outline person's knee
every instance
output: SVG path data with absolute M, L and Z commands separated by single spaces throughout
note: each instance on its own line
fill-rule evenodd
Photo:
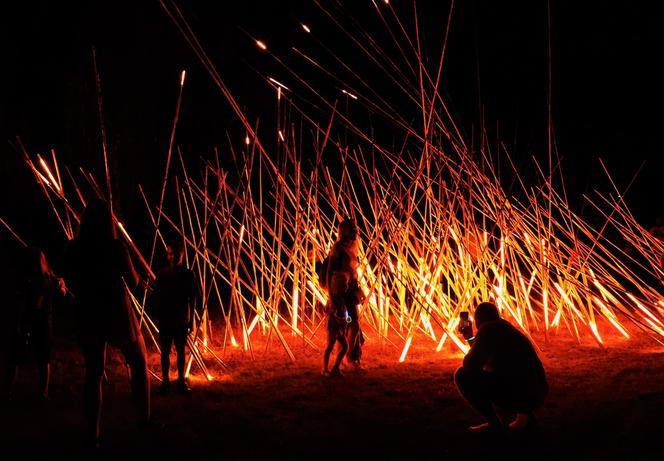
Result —
M 175 338 L 174 345 L 176 350 L 178 354 L 183 354 L 185 350 L 186 342 L 186 336 L 184 336 L 176 339 Z
M 468 381 L 470 373 L 469 373 L 468 369 L 462 366 L 455 371 L 454 376 L 454 381 L 456 386 L 459 387 L 463 387 Z

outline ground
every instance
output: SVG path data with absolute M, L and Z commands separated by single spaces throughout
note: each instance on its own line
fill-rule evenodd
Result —
M 437 354 L 429 341 L 416 342 L 405 363 L 398 363 L 399 350 L 382 344 L 369 332 L 364 351 L 364 371 L 347 371 L 342 378 L 325 378 L 320 375 L 321 354 L 287 334 L 298 360 L 291 362 L 273 337 L 254 336 L 253 354 L 238 348 L 215 346 L 226 367 L 208 356 L 207 361 L 215 378 L 207 382 L 196 367 L 192 367 L 191 395 L 159 395 L 154 384 L 152 399 L 155 426 L 146 431 L 138 431 L 131 405 L 127 375 L 120 353 L 109 348 L 103 408 L 103 445 L 98 457 L 111 460 L 138 453 L 160 459 L 266 459 L 480 459 L 502 455 L 520 458 L 573 459 L 639 459 L 661 454 L 658 437 L 664 426 L 659 415 L 664 405 L 664 347 L 635 330 L 630 340 L 614 335 L 606 335 L 604 348 L 588 337 L 579 341 L 565 332 L 549 335 L 548 343 L 538 334 L 534 335 L 549 377 L 551 391 L 544 407 L 537 412 L 538 426 L 534 432 L 519 436 L 495 437 L 467 433 L 466 426 L 482 421 L 457 394 L 452 377 L 463 356 L 449 347 Z M 36 399 L 36 375 L 29 361 L 22 369 L 14 399 L 5 403 L 1 418 L 4 449 L 20 453 L 20 459 L 49 458 L 69 459 L 90 458 L 81 446 L 81 406 L 82 360 L 70 335 L 59 335 L 55 343 L 51 397 L 46 403 Z M 150 354 L 150 369 L 159 376 L 159 357 L 153 349 Z

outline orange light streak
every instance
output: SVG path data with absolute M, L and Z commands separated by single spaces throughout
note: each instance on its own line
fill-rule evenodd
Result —
M 642 304 L 634 297 L 631 293 L 627 292 L 627 296 L 634 302 L 637 307 L 655 322 L 660 325 L 663 325 L 661 321 L 656 317 Z
M 327 303 L 327 297 L 323 295 L 313 282 L 311 280 L 307 280 L 307 284 L 311 289 L 317 299 L 324 305 Z
M 402 363 L 404 362 L 411 344 L 412 340 L 412 336 L 409 336 L 406 341 L 401 355 L 398 362 Z
M 619 324 L 615 318 L 615 314 L 609 310 L 607 306 L 600 299 L 593 295 L 593 299 L 600 308 L 605 315 L 606 319 L 614 325 L 614 326 L 624 337 L 629 338 L 629 334 L 626 329 Z
M 58 192 L 61 192 L 61 188 L 51 172 L 43 158 L 38 154 L 37 156 L 39 161 L 49 178 L 52 185 L 56 188 Z
M 357 100 L 358 100 L 358 97 L 355 95 L 347 91 L 342 89 L 341 91 L 345 94 L 352 98 L 352 99 Z
M 187 379 L 190 375 L 191 367 L 193 360 L 193 355 L 190 355 L 188 360 L 185 372 L 185 376 Z
M 256 40 L 256 45 L 263 50 L 267 50 L 267 46 L 266 45 L 263 41 L 259 40 Z
M 450 338 L 464 354 L 467 354 L 470 349 L 470 346 L 466 343 L 462 341 L 450 330 L 448 333 Z
M 268 80 L 277 85 L 278 89 L 281 88 L 285 89 L 285 90 L 289 91 L 289 88 L 285 85 L 275 79 L 271 77 L 268 77 Z
M 263 320 L 265 313 L 263 306 L 259 299 L 256 299 L 256 314 L 253 319 L 248 328 L 247 329 L 247 333 L 250 335 L 259 320 L 263 321 Z
M 43 182 L 50 187 L 54 188 L 53 187 L 55 186 L 52 186 L 50 181 L 43 175 L 38 171 L 35 169 L 34 171 L 42 181 Z
M 292 319 L 291 324 L 292 330 L 292 334 L 295 335 L 296 333 L 298 321 L 299 298 L 299 290 L 296 286 L 293 291 L 292 314 Z
M 600 335 L 595 322 L 593 321 L 589 321 L 588 323 L 591 330 L 594 335 L 599 343 L 602 344 L 603 344 L 603 342 Z
M 459 317 L 455 317 L 450 320 L 447 325 L 447 331 L 451 331 L 455 330 L 458 325 L 460 318 Z M 442 335 L 440 340 L 436 348 L 436 352 L 440 352 L 441 351 L 446 340 L 448 336 L 448 334 L 446 330 Z
M 51 149 L 51 153 L 54 167 L 56 172 L 57 182 L 59 186 L 59 189 L 62 193 L 62 181 L 56 156 L 55 151 L 55 149 Z
M 550 326 L 549 319 L 548 296 L 548 290 L 544 289 L 543 288 L 542 297 L 543 304 L 544 320 L 546 330 Z
M 656 324 L 648 318 L 644 318 L 644 319 L 659 335 L 664 336 L 664 331 L 660 326 Z
M 587 320 L 582 316 L 581 312 L 577 309 L 575 305 L 569 297 L 567 293 L 563 290 L 557 282 L 554 282 L 554 285 L 558 291 L 564 301 L 570 306 L 570 310 L 585 324 L 587 324 Z
M 131 238 L 125 229 L 123 225 L 120 221 L 117 221 L 117 224 L 120 229 L 127 239 L 128 241 L 133 242 Z

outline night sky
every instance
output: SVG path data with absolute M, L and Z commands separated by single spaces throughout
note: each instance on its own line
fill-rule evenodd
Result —
M 114 187 L 120 213 L 131 223 L 143 205 L 136 187 L 140 182 L 154 199 L 161 182 L 182 68 L 189 72 L 175 141 L 195 167 L 217 147 L 222 151 L 228 146 L 227 132 L 234 136 L 242 130 L 226 101 L 158 1 L 101 1 L 83 3 L 28 1 L 2 11 L 3 92 L 0 107 L 0 214 L 24 236 L 38 244 L 46 244 L 44 234 L 54 224 L 46 203 L 15 148 L 18 135 L 32 155 L 55 150 L 62 165 L 84 166 L 103 178 L 101 146 L 92 51 L 96 50 Z M 664 213 L 660 190 L 664 179 L 661 134 L 664 77 L 659 67 L 664 43 L 663 14 L 650 1 L 552 1 L 550 12 L 553 129 L 572 206 L 583 210 L 580 195 L 596 188 L 611 193 L 598 159 L 603 159 L 619 188 L 624 189 L 642 167 L 625 199 L 645 227 L 651 226 L 656 216 Z M 443 92 L 460 128 L 470 140 L 483 123 L 489 140 L 505 142 L 519 168 L 530 169 L 531 157 L 547 158 L 547 1 L 455 1 L 443 75 Z M 309 25 L 318 41 L 339 56 L 365 78 L 376 80 L 375 87 L 398 107 L 402 102 L 387 78 L 373 71 L 317 5 L 308 1 L 273 2 L 253 0 L 235 3 L 199 1 L 177 2 L 218 71 L 252 121 L 260 118 L 266 127 L 275 111 L 274 90 L 263 80 L 266 75 L 298 84 L 268 53 L 261 53 L 251 39 L 263 39 L 277 56 L 332 98 L 338 90 L 329 78 L 317 77 L 292 51 L 293 46 L 313 52 L 312 38 L 302 32 L 300 21 Z M 361 24 L 361 29 L 385 45 L 386 53 L 395 51 L 370 1 L 320 2 L 339 22 Z M 438 59 L 448 17 L 449 1 L 418 3 L 423 51 L 433 65 Z M 412 2 L 391 1 L 405 25 L 412 28 Z

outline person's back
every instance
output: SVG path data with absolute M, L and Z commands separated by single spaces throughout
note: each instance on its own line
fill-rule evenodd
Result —
M 189 306 L 196 296 L 197 289 L 195 278 L 193 271 L 182 265 L 173 267 L 167 267 L 159 271 L 156 277 L 154 289 L 154 302 L 157 307 L 156 312 L 156 316 L 160 327 L 171 328 L 184 327 L 188 325 L 192 322 Z
M 463 362 L 464 366 L 481 369 L 495 373 L 510 380 L 517 390 L 526 389 L 530 390 L 534 388 L 541 389 L 547 384 L 543 366 L 530 340 L 520 331 L 507 321 L 501 318 L 482 325 L 477 331 L 472 348 L 465 357 Z
M 63 257 L 64 273 L 67 283 L 75 297 L 81 328 L 90 328 L 98 333 L 105 332 L 113 339 L 133 340 L 136 332 L 129 312 L 132 308 L 125 284 L 131 289 L 137 284 L 137 276 L 131 265 L 126 247 L 122 242 L 116 239 L 94 239 L 75 238 L 68 243 Z
M 76 293 L 77 299 L 84 301 L 94 299 L 97 303 L 101 294 L 105 295 L 104 299 L 110 295 L 115 302 L 123 289 L 120 277 L 127 275 L 123 243 L 116 239 L 102 240 L 92 240 L 75 238 L 69 242 L 65 251 L 65 265 L 67 273 L 72 278 L 72 290 Z M 126 282 L 132 284 L 131 279 Z

